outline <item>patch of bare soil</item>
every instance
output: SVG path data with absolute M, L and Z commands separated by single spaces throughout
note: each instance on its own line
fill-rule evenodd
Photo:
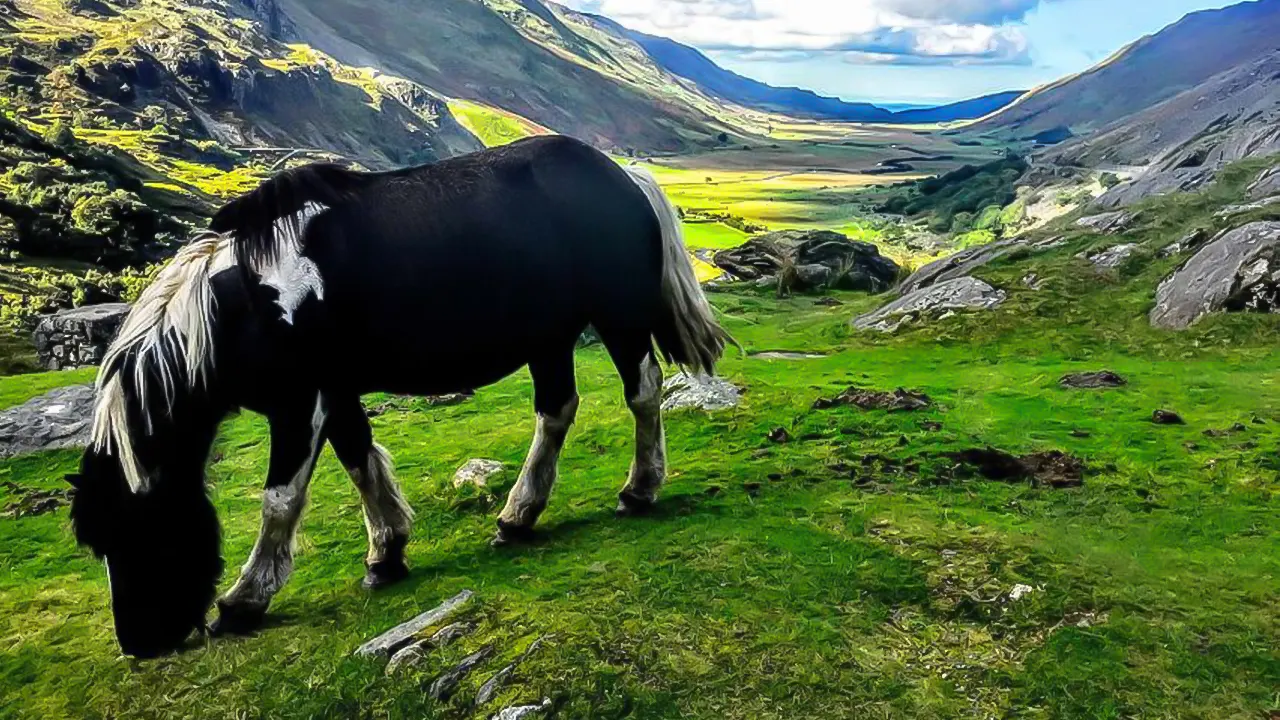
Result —
M 851 387 L 833 398 L 821 398 L 814 403 L 813 408 L 817 410 L 823 410 L 845 405 L 855 406 L 864 410 L 882 409 L 890 412 L 907 411 L 915 411 L 933 406 L 933 401 L 925 394 L 900 388 L 892 392 L 887 392 Z
M 980 448 L 951 453 L 946 456 L 963 466 L 971 468 L 987 479 L 1002 482 L 1015 482 L 1030 481 L 1036 485 L 1045 485 L 1055 488 L 1077 487 L 1083 484 L 1084 464 L 1080 459 L 1059 451 L 1042 452 L 1018 457 L 993 448 Z

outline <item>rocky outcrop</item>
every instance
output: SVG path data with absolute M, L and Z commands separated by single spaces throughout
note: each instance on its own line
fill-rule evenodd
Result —
M 906 295 L 942 282 L 970 275 L 976 269 L 1004 256 L 1022 244 L 1020 240 L 1008 239 L 963 250 L 948 257 L 937 260 L 921 267 L 899 286 L 899 294 Z
M 960 277 L 914 291 L 875 311 L 856 318 L 852 323 L 855 328 L 862 330 L 877 330 L 883 332 L 893 332 L 904 324 L 915 321 L 942 317 L 957 311 L 990 309 L 999 306 L 1006 298 L 1006 293 L 980 280 L 970 277 Z
M 1222 311 L 1280 312 L 1280 222 L 1256 222 L 1222 233 L 1199 251 L 1181 268 L 1161 283 L 1157 291 L 1156 304 L 1149 317 L 1152 326 L 1169 329 L 1185 329 L 1207 314 Z
M 38 325 L 33 338 L 41 365 L 50 370 L 57 370 L 98 365 L 129 311 L 130 306 L 122 303 L 110 303 L 67 310 L 45 317 Z
M 1273 196 L 1280 195 L 1280 165 L 1263 172 L 1249 187 L 1248 190 L 1249 197 L 1254 200 L 1261 200 Z
M 1126 211 L 1114 211 L 1081 218 L 1075 222 L 1077 226 L 1090 229 L 1103 234 L 1115 234 L 1125 231 L 1132 225 L 1135 215 Z
M 668 379 L 664 384 L 664 399 L 662 405 L 664 411 L 691 408 L 712 412 L 730 409 L 740 404 L 741 392 L 737 387 L 723 378 L 683 373 Z
M 56 389 L 19 406 L 0 412 L 0 458 L 58 449 L 87 447 L 90 436 L 95 393 L 93 386 L 84 385 Z
M 1127 207 L 1147 198 L 1175 193 L 1196 191 L 1211 183 L 1215 176 L 1215 170 L 1210 168 L 1195 167 L 1146 172 L 1129 181 L 1116 186 L 1094 200 L 1091 207 L 1102 210 L 1111 210 Z
M 1112 246 L 1098 251 L 1084 254 L 1084 257 L 1092 263 L 1097 270 L 1112 270 L 1118 268 L 1133 255 L 1134 251 L 1140 248 L 1138 244 L 1129 243 Z
M 897 279 L 901 268 L 893 261 L 881 255 L 877 247 L 869 243 L 853 241 L 840 233 L 825 231 L 782 231 L 754 237 L 741 246 L 717 253 L 713 259 L 715 265 L 736 279 L 752 281 L 778 277 L 786 267 L 793 267 L 795 272 L 790 289 L 801 291 L 828 287 L 876 293 L 889 289 Z

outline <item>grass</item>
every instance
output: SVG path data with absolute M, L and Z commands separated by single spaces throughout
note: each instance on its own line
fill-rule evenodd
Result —
M 488 148 L 507 144 L 526 137 L 549 134 L 549 130 L 531 121 L 512 113 L 493 107 L 465 100 L 453 99 L 448 102 L 449 108 L 461 125 L 477 137 Z
M 612 518 L 613 498 L 627 472 L 632 430 L 612 366 L 599 347 L 579 353 L 582 410 L 563 457 L 562 476 L 533 547 L 498 551 L 487 545 L 510 471 L 493 494 L 452 488 L 451 473 L 470 457 L 491 457 L 518 466 L 532 433 L 530 379 L 521 372 L 459 406 L 438 409 L 401 399 L 374 421 L 376 437 L 394 453 L 407 497 L 418 511 L 407 583 L 374 596 L 359 589 L 364 539 L 356 494 L 329 453 L 321 461 L 301 534 L 296 574 L 272 608 L 272 624 L 255 637 L 206 643 L 176 658 L 137 664 L 115 656 L 103 568 L 73 547 L 65 511 L 0 524 L 0 715 L 23 717 L 489 717 L 501 706 L 551 697 L 564 718 L 951 718 L 1267 718 L 1280 710 L 1280 486 L 1274 448 L 1280 440 L 1280 317 L 1252 315 L 1211 318 L 1181 335 L 1152 330 L 1145 321 L 1155 284 L 1178 263 L 1146 253 L 1120 273 L 1099 275 L 1076 253 L 1123 239 L 1155 248 L 1178 238 L 1240 192 L 1237 177 L 1203 195 L 1159 200 L 1126 239 L 1068 230 L 1068 245 L 1035 255 L 1010 256 L 979 274 L 1009 291 L 1005 307 L 884 335 L 853 333 L 846 321 L 884 300 L 844 293 L 837 308 L 743 292 L 712 295 L 728 326 L 749 349 L 827 352 L 825 359 L 778 361 L 732 356 L 722 371 L 748 389 L 741 408 L 711 416 L 685 411 L 667 415 L 672 478 L 655 517 L 624 521 Z M 246 557 L 257 531 L 268 450 L 264 422 L 248 414 L 228 421 L 216 448 L 209 486 L 223 519 L 225 556 L 233 569 Z M 406 674 L 384 678 L 381 665 L 349 656 L 358 643 L 465 588 L 476 590 L 476 633 Z M 1018 452 L 1062 449 L 1089 465 L 1083 488 L 1061 490 L 951 476 L 943 453 L 985 445 Z M 938 404 L 917 414 L 811 409 L 812 401 L 852 385 L 925 390 Z M 0 461 L 0 480 L 51 490 L 76 462 L 74 452 Z M 490 642 L 499 652 L 446 703 L 428 701 L 424 686 L 466 654 Z M 549 638 L 490 705 L 471 707 L 476 687 L 537 637 Z M 56 374 L 0 378 L 4 405 L 88 376 Z M 1126 388 L 1071 392 L 1057 386 L 1062 374 L 1107 368 L 1129 378 Z M 1148 421 L 1156 407 L 1182 412 L 1189 425 L 1164 427 Z M 1044 277 L 1045 289 L 1033 292 L 1018 281 L 1030 269 Z M 786 427 L 795 441 L 775 445 L 765 437 L 775 427 Z M 1239 422 L 1247 430 L 1218 438 L 1202 434 Z M 857 479 L 832 469 L 839 461 L 855 465 Z M 1009 594 L 1017 584 L 1033 589 L 1018 601 Z

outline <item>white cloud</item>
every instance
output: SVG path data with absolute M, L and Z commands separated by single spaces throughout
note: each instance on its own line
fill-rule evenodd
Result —
M 635 30 L 672 38 L 705 50 L 780 55 L 838 53 L 848 62 L 886 63 L 1021 64 L 1028 61 L 1027 42 L 1016 22 L 1043 0 L 567 0 L 567 4 L 576 9 L 603 14 Z

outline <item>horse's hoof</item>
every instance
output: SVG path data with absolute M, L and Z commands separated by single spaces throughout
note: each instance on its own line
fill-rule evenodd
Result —
M 535 536 L 533 528 L 509 524 L 502 520 L 497 520 L 498 530 L 490 545 L 494 547 L 505 547 L 528 544 L 534 540 Z
M 250 634 L 261 628 L 265 620 L 266 608 L 241 605 L 232 605 L 219 600 L 217 604 L 218 616 L 208 627 L 208 632 L 211 637 L 215 637 L 231 635 L 245 635 Z
M 635 517 L 641 517 L 651 514 L 655 507 L 656 503 L 653 499 L 649 499 L 640 497 L 626 492 L 619 494 L 619 503 L 615 512 L 616 517 L 620 518 Z
M 365 589 L 374 590 L 385 588 L 405 580 L 409 574 L 409 569 L 403 561 L 386 561 L 369 566 L 362 584 Z

